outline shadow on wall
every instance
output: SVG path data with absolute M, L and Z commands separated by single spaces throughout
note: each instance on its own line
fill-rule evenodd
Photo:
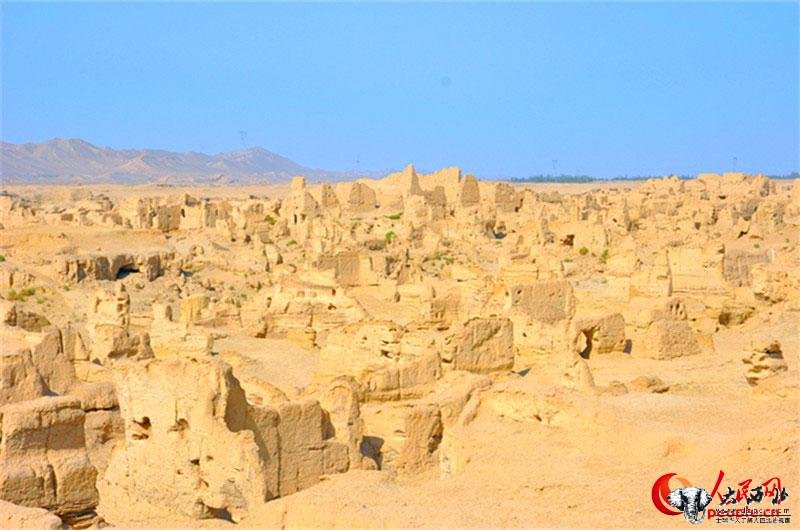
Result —
M 382 469 L 382 465 L 383 455 L 381 451 L 385 441 L 382 438 L 374 436 L 364 436 L 360 445 L 360 451 L 362 455 L 375 461 L 379 469 Z

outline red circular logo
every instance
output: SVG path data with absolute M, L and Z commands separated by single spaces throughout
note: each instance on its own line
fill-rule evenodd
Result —
M 677 476 L 677 473 L 668 473 L 658 478 L 653 485 L 651 493 L 653 503 L 658 510 L 667 515 L 678 515 L 682 513 L 681 511 L 676 511 L 670 504 L 667 497 L 671 491 L 683 487 L 689 487 L 692 485 L 685 478 Z M 671 481 L 680 485 L 670 486 Z

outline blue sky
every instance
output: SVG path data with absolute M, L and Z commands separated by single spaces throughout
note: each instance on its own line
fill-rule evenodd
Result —
M 734 156 L 739 170 L 774 173 L 797 171 L 800 164 L 798 41 L 798 3 L 641 3 L 423 4 L 2 4 L 2 139 L 11 142 L 43 141 L 53 137 L 78 137 L 115 148 L 147 147 L 215 153 L 257 144 L 312 167 L 341 170 L 399 168 L 410 162 L 426 170 L 455 164 L 482 177 L 531 175 L 556 171 L 604 176 L 732 170 Z

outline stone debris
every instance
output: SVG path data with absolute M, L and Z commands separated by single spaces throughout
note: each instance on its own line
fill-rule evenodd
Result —
M 45 509 L 21 506 L 4 500 L 0 500 L 0 527 L 5 528 L 23 530 L 61 530 L 63 527 L 63 522 L 61 518 L 55 514 Z
M 762 380 L 772 377 L 780 373 L 788 370 L 788 366 L 784 358 L 780 343 L 776 341 L 765 341 L 754 345 L 752 353 L 742 358 L 742 362 L 749 367 L 745 375 L 748 383 L 752 386 L 759 384 Z

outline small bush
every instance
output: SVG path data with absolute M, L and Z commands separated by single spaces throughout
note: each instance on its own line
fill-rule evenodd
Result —
M 41 305 L 42 304 L 46 301 L 45 300 L 43 297 L 37 297 L 36 299 L 36 303 Z
M 63 290 L 68 292 L 69 290 L 70 292 L 71 288 L 69 284 L 65 284 L 63 287 Z
M 275 218 L 270 215 L 267 215 L 264 220 L 266 222 L 271 225 L 275 225 L 277 221 Z
M 581 247 L 579 250 L 579 254 L 583 256 L 587 255 L 589 253 L 589 249 L 585 247 Z
M 386 215 L 387 219 L 394 220 L 398 220 L 401 218 L 402 214 L 402 212 L 400 212 L 398 213 L 387 216 Z
M 390 243 L 392 239 L 396 237 L 396 233 L 394 231 L 390 230 L 385 233 L 385 239 L 388 244 L 389 241 Z
M 756 249 L 759 249 L 760 248 L 760 244 L 758 243 L 754 243 L 753 247 Z
M 134 284 L 134 287 L 139 290 L 143 289 L 144 287 L 144 285 L 138 282 Z
M 0 255 L 0 262 L 5 262 L 6 259 L 4 255 Z
M 19 292 L 13 289 L 9 290 L 7 294 L 6 298 L 11 301 L 24 301 L 29 297 L 34 295 L 36 291 L 35 288 L 28 287 L 21 290 Z
M 287 246 L 290 246 L 297 245 L 297 241 L 293 239 L 287 242 Z
M 608 249 L 605 249 L 599 258 L 602 263 L 605 264 L 607 261 L 609 257 L 609 253 Z

